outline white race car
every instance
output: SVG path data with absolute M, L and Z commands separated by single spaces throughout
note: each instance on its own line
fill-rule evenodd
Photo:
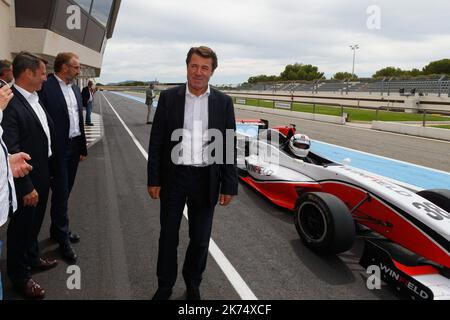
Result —
M 357 234 L 365 234 L 365 249 L 360 261 L 362 267 L 376 266 L 381 271 L 382 279 L 407 296 L 414 299 L 450 299 L 450 190 L 424 190 L 417 193 L 390 179 L 344 164 L 336 163 L 310 151 L 306 157 L 300 159 L 288 149 L 290 138 L 296 133 L 293 125 L 269 128 L 267 120 L 237 120 L 238 152 L 238 168 L 241 180 L 251 186 L 274 203 L 293 211 L 295 226 L 305 245 L 317 253 L 339 253 L 351 249 Z

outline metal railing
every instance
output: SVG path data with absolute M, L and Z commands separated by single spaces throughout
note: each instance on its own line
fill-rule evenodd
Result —
M 346 122 L 350 121 L 347 108 L 352 109 L 369 110 L 375 112 L 375 116 L 373 121 L 382 121 L 380 116 L 381 112 L 403 113 L 408 110 L 421 115 L 421 119 L 420 121 L 423 127 L 426 127 L 428 122 L 439 122 L 441 121 L 431 120 L 426 117 L 433 116 L 449 116 L 449 114 L 445 110 L 433 109 L 415 108 L 399 107 L 393 106 L 393 103 L 386 99 L 387 104 L 386 106 L 374 107 L 363 107 L 359 106 L 341 104 L 306 102 L 294 102 L 292 98 L 291 101 L 272 99 L 259 99 L 253 98 L 233 97 L 233 102 L 239 104 L 236 100 L 245 100 L 245 105 L 266 108 L 281 110 L 296 111 L 293 106 L 296 104 L 300 106 L 311 106 L 311 112 L 307 111 L 298 111 L 315 114 L 326 114 L 319 111 L 319 106 L 333 107 L 340 110 L 337 116 L 346 117 Z M 389 120 L 395 122 L 412 122 L 416 123 L 420 120 Z M 285 108 L 277 107 L 277 104 L 282 104 L 286 105 L 289 104 L 289 108 Z M 248 104 L 248 101 L 256 101 L 253 103 Z M 449 117 L 449 121 L 444 123 L 450 123 L 450 117 Z

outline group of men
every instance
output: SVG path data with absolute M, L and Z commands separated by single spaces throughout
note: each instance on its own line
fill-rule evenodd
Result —
M 70 232 L 67 208 L 69 195 L 73 186 L 79 162 L 84 160 L 87 154 L 82 111 L 83 102 L 92 102 L 89 92 L 80 93 L 79 89 L 73 82 L 80 70 L 79 58 L 71 53 L 61 53 L 56 57 L 54 66 L 55 74 L 46 77 L 45 60 L 28 53 L 20 53 L 14 60 L 12 70 L 15 80 L 12 92 L 4 92 L 4 100 L 11 99 L 3 114 L 2 124 L 5 147 L 6 170 L 0 171 L 0 194 L 1 200 L 0 225 L 3 221 L 1 213 L 9 212 L 10 220 L 8 228 L 7 273 L 16 288 L 27 298 L 44 298 L 45 291 L 31 278 L 30 268 L 50 269 L 58 262 L 40 257 L 37 239 L 43 220 L 49 188 L 52 190 L 50 236 L 59 243 L 62 257 L 74 263 L 78 258 L 70 243 L 79 241 L 79 236 Z M 182 272 L 186 287 L 186 299 L 191 300 L 201 299 L 200 286 L 206 266 L 215 205 L 228 206 L 237 193 L 238 183 L 236 168 L 236 140 L 227 133 L 236 130 L 235 118 L 232 98 L 209 86 L 209 81 L 218 65 L 216 53 L 208 47 L 192 47 L 186 57 L 187 75 L 186 84 L 161 92 L 151 129 L 148 157 L 148 192 L 151 198 L 160 200 L 160 233 L 157 266 L 158 288 L 153 296 L 153 300 L 165 300 L 170 298 L 178 274 L 177 253 L 180 223 L 186 206 L 189 219 L 189 241 Z M 210 154 L 209 146 L 215 142 L 207 133 L 211 131 L 222 134 L 219 156 Z M 183 132 L 179 140 L 173 139 L 173 134 L 179 130 Z M 154 99 L 153 86 L 148 91 L 148 100 Z M 225 153 L 230 147 L 235 152 L 231 156 Z M 180 143 L 181 147 L 178 153 L 174 152 Z M 15 200 L 14 187 L 17 193 L 17 205 Z M 12 174 L 17 176 L 12 184 Z M 3 203 L 10 204 L 3 209 Z
M 0 225 L 4 224 L 9 216 L 7 235 L 7 275 L 14 287 L 23 297 L 31 299 L 43 299 L 46 291 L 31 277 L 34 270 L 47 270 L 53 268 L 58 264 L 57 260 L 41 257 L 38 242 L 38 237 L 44 218 L 49 192 L 51 188 L 51 215 L 50 238 L 58 243 L 61 257 L 71 264 L 76 263 L 78 257 L 72 245 L 80 240 L 80 236 L 69 230 L 68 201 L 74 182 L 79 162 L 87 158 L 87 149 L 83 118 L 83 100 L 92 103 L 92 96 L 83 99 L 79 88 L 73 83 L 80 72 L 80 61 L 75 53 L 61 53 L 56 56 L 54 63 L 54 74 L 47 76 L 46 68 L 47 62 L 42 58 L 27 52 L 20 52 L 11 64 L 3 60 L 0 65 L 0 74 L 3 84 L 0 93 L 4 103 L 3 111 L 0 115 L 2 133 L 2 156 L 6 159 L 0 159 L 0 192 L 1 201 L 0 212 Z M 10 161 L 16 159 L 16 166 Z M 10 89 L 8 84 L 14 82 Z

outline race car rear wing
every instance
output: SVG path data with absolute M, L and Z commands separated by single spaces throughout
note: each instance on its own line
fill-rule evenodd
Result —
M 269 121 L 264 119 L 236 119 L 236 124 L 245 125 L 256 125 L 260 128 L 258 129 L 268 129 L 269 127 Z
M 236 119 L 236 125 L 239 126 L 247 126 L 245 125 L 253 126 L 257 126 L 258 130 L 257 129 L 258 133 L 262 130 L 268 130 L 269 128 L 269 121 L 264 119 Z M 275 130 L 279 132 L 285 136 L 288 139 L 293 136 L 296 132 L 296 125 L 294 124 L 288 124 L 290 125 L 280 126 L 276 126 L 269 129 Z

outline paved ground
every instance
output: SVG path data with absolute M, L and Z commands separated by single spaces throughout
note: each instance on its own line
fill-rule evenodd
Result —
M 146 161 L 104 98 L 98 93 L 94 111 L 102 116 L 104 127 L 104 138 L 89 149 L 89 159 L 81 165 L 70 203 L 71 228 L 82 235 L 82 241 L 75 246 L 80 257 L 79 262 L 82 279 L 82 290 L 68 290 L 66 286 L 66 264 L 61 263 L 57 269 L 35 275 L 35 279 L 46 287 L 48 299 L 149 299 L 156 288 L 156 271 L 157 241 L 159 234 L 159 203 L 149 200 L 146 191 Z M 212 238 L 257 298 L 268 299 L 397 299 L 395 295 L 386 285 L 377 291 L 369 291 L 365 285 L 364 270 L 359 266 L 358 261 L 362 248 L 362 241 L 357 241 L 351 250 L 338 256 L 318 257 L 303 246 L 293 226 L 291 213 L 274 206 L 248 187 L 240 183 L 238 196 L 229 208 L 216 208 Z M 412 162 L 443 170 L 450 171 L 448 160 L 449 145 L 441 142 L 382 133 L 369 130 L 295 120 L 298 127 L 314 139 Z M 146 107 L 141 103 L 109 93 L 104 94 L 143 147 L 147 149 L 151 126 L 145 124 Z M 239 296 L 216 261 L 210 256 L 202 287 L 202 294 L 205 299 L 238 299 Z M 46 255 L 57 257 L 57 246 L 48 240 L 48 229 L 49 221 L 48 214 L 41 235 L 42 252 Z M 179 251 L 180 267 L 187 247 L 187 220 L 181 226 Z M 180 275 L 174 293 L 173 299 L 183 299 L 184 287 Z M 5 297 L 11 299 L 18 298 L 3 275 L 6 288 Z M 289 119 L 270 115 L 273 124 L 285 124 Z M 237 117 L 257 117 L 254 113 L 238 111 Z M 5 270 L 5 254 L 0 262 L 1 270 Z M 5 227 L 1 228 L 0 239 L 5 240 Z

